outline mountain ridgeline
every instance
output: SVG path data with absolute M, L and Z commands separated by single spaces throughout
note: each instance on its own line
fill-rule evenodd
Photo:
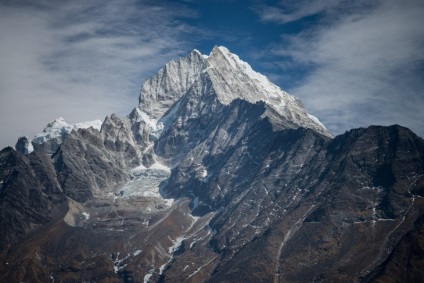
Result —
M 52 122 L 34 138 L 19 138 L 15 148 L 7 147 L 0 152 L 0 282 L 420 282 L 424 276 L 424 141 L 408 129 L 397 125 L 387 127 L 377 126 L 351 130 L 334 138 L 315 116 L 306 113 L 300 100 L 286 93 L 225 48 L 216 46 L 208 57 L 194 49 L 187 57 L 171 62 L 143 84 L 138 105 L 128 116 L 121 118 L 113 114 L 104 120 L 69 125 L 61 118 Z

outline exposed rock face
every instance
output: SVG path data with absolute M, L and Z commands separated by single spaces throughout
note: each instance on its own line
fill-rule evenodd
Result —
M 407 231 L 413 231 L 423 212 L 423 200 L 418 192 L 423 188 L 423 141 L 408 130 L 398 126 L 390 127 L 373 127 L 351 131 L 331 141 L 300 168 L 294 180 L 279 179 L 288 186 L 279 186 L 275 189 L 282 191 L 283 198 L 266 205 L 264 210 L 275 211 L 277 216 L 264 235 L 250 242 L 220 269 L 216 269 L 212 281 L 221 282 L 233 277 L 236 281 L 260 280 L 264 278 L 278 282 L 301 282 L 319 280 L 326 281 L 353 281 L 365 278 L 375 270 L 380 270 L 377 266 L 385 266 L 384 261 L 389 257 L 395 245 L 405 237 Z M 228 239 L 234 231 L 234 227 L 222 236 L 216 234 L 214 243 L 220 250 L 228 248 Z M 222 221 L 212 225 L 218 225 L 217 229 L 228 226 L 225 219 L 231 219 L 228 214 Z M 254 274 L 245 271 L 251 268 L 257 270 Z M 274 192 L 267 186 L 268 196 Z M 234 221 L 236 229 L 239 221 Z M 231 217 L 235 214 L 233 209 Z
M 57 152 L 52 156 L 57 174 L 58 180 L 66 196 L 70 197 L 79 202 L 84 202 L 91 198 L 96 189 L 111 187 L 113 188 L 129 179 L 128 174 L 122 169 L 120 159 L 117 159 L 107 151 L 102 138 L 99 132 L 91 128 L 92 129 L 73 131 L 61 145 Z
M 115 154 L 117 158 L 121 163 L 121 167 L 134 167 L 140 164 L 141 153 L 133 136 L 131 129 L 131 125 L 128 119 L 122 120 L 114 114 L 110 115 L 112 116 L 106 118 L 102 126 L 102 135 L 104 139 L 104 144 L 106 148 Z
M 424 141 L 409 130 L 398 125 L 387 127 L 376 126 L 352 130 L 334 138 L 317 119 L 306 113 L 300 101 L 284 92 L 223 47 L 216 47 L 208 57 L 194 50 L 185 58 L 171 62 L 143 85 L 138 106 L 126 117 L 120 118 L 113 114 L 105 119 L 101 127 L 74 127 L 65 134 L 46 139 L 29 154 L 24 149 L 28 140 L 20 139 L 19 153 L 9 147 L 0 152 L 0 282 L 75 282 L 79 281 L 118 282 L 355 282 L 419 281 L 423 277 Z M 49 130 L 39 136 L 51 135 Z
M 11 148 L 7 147 L 0 152 L 0 226 L 0 247 L 3 248 L 6 244 L 18 242 L 30 233 L 56 218 L 64 215 L 66 211 L 66 205 L 65 198 L 56 179 L 54 169 L 48 161 L 46 156 L 35 152 L 25 156 L 19 154 Z
M 160 119 L 167 110 L 182 96 L 186 93 L 199 76 L 207 67 L 206 61 L 198 51 L 194 50 L 185 58 L 175 61 L 170 62 L 154 76 L 146 81 L 143 85 L 139 100 L 139 108 L 154 119 Z

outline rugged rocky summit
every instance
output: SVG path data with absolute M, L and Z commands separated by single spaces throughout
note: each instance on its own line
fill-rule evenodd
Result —
M 215 47 L 208 57 L 193 50 L 187 57 L 169 63 L 143 85 L 137 107 L 127 117 L 109 116 L 101 123 L 68 124 L 62 119 L 55 120 L 31 141 L 27 138 L 19 139 L 15 150 L 9 147 L 0 151 L 0 282 L 264 282 L 385 282 L 390 281 L 419 282 L 423 277 L 424 141 L 409 130 L 397 125 L 388 127 L 376 126 L 352 130 L 334 138 L 316 118 L 306 112 L 298 99 L 289 95 L 223 47 Z
M 99 130 L 102 124 L 100 120 L 85 122 L 74 124 L 69 124 L 64 120 L 65 119 L 61 117 L 47 124 L 47 125 L 42 132 L 36 135 L 32 140 L 33 148 L 44 151 L 49 154 L 53 154 L 57 150 L 59 146 L 63 141 L 72 131 L 72 130 L 85 129 L 92 127 Z M 18 148 L 18 146 L 15 147 Z

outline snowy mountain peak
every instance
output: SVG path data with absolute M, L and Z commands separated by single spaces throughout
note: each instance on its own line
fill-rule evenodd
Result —
M 138 108 L 150 116 L 151 119 L 158 119 L 180 98 L 186 93 L 193 83 L 193 82 L 197 80 L 202 72 L 206 67 L 206 61 L 200 52 L 194 49 L 187 57 L 168 62 L 157 74 L 145 81 L 141 89 Z
M 48 129 L 56 128 L 60 128 L 65 127 L 70 125 L 64 121 L 66 120 L 62 117 L 60 117 L 48 123 L 46 127 L 44 128 L 43 132 L 46 132 L 50 130 Z
M 274 84 L 265 76 L 253 70 L 249 64 L 243 61 L 236 55 L 230 52 L 227 48 L 220 46 L 215 46 L 207 60 L 208 64 L 207 71 L 214 86 L 214 88 L 219 99 L 223 104 L 229 104 L 235 99 L 240 98 L 248 101 L 252 103 L 259 101 L 265 102 L 272 112 L 274 112 L 284 120 L 289 121 L 290 127 L 303 127 L 312 129 L 326 136 L 332 137 L 331 133 L 327 130 L 317 118 L 311 115 L 306 112 L 301 101 L 297 98 L 290 95 Z
M 225 47 L 219 46 L 220 47 L 215 47 L 208 58 L 208 62 L 212 70 L 209 72 L 216 81 L 217 87 L 221 90 L 222 80 L 223 78 L 227 88 L 230 87 L 230 91 L 227 89 L 223 89 L 220 98 L 223 103 L 229 103 L 236 98 L 242 98 L 253 103 L 260 100 L 267 102 L 271 105 L 276 104 L 281 104 L 285 105 L 286 102 L 298 102 L 297 99 L 283 91 L 277 86 L 268 80 L 268 78 L 261 74 L 253 70 L 249 64 L 243 61 L 236 55 L 232 53 Z M 247 93 L 243 91 L 247 89 Z
M 193 49 L 191 53 L 190 54 L 194 53 L 206 59 L 208 56 L 207 56 L 203 54 L 198 50 L 197 49 Z
M 295 97 L 290 95 L 274 84 L 265 76 L 253 70 L 250 65 L 242 60 L 223 46 L 215 46 L 209 56 L 201 54 L 198 50 L 194 49 L 187 57 L 167 63 L 158 73 L 143 84 L 140 96 L 138 108 L 152 119 L 158 120 L 182 97 L 187 94 L 194 84 L 200 90 L 202 85 L 208 82 L 212 84 L 214 93 L 222 104 L 227 105 L 236 99 L 243 99 L 253 104 L 262 100 L 275 118 L 287 121 L 286 126 L 290 128 L 304 127 L 312 129 L 326 136 L 332 136 L 326 128 L 321 124 L 317 118 L 306 112 L 301 101 Z
M 245 75 L 258 87 L 261 92 L 259 95 L 262 94 L 266 95 L 265 99 L 273 99 L 280 100 L 280 103 L 282 98 L 294 101 L 296 99 L 280 89 L 279 87 L 274 84 L 265 76 L 259 73 L 254 71 L 248 63 L 241 60 L 238 55 L 231 53 L 226 47 L 220 46 L 215 48 L 214 49 L 211 55 L 219 51 L 223 55 L 232 68 L 237 72 Z M 210 61 L 212 65 L 213 60 L 217 56 L 210 56 Z M 261 100 L 259 96 L 256 100 Z
M 41 144 L 47 141 L 55 138 L 62 137 L 67 134 L 69 134 L 72 130 L 76 130 L 81 128 L 86 129 L 92 127 L 98 130 L 100 130 L 102 122 L 101 120 L 97 120 L 84 122 L 73 124 L 68 124 L 63 117 L 60 117 L 50 122 L 49 122 L 42 132 L 37 134 L 32 140 L 32 142 L 37 144 Z

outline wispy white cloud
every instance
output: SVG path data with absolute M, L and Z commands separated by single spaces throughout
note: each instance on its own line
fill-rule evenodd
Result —
M 334 0 L 319 1 L 309 0 L 290 0 L 286 1 L 280 1 L 278 5 L 271 5 L 262 3 L 262 2 L 254 7 L 254 10 L 259 16 L 262 22 L 272 22 L 281 24 L 299 20 L 305 17 L 329 11 L 341 5 L 342 4 L 347 5 L 351 5 L 352 1 Z
M 137 97 L 141 83 L 171 59 L 177 58 L 192 48 L 196 30 L 185 24 L 181 19 L 196 17 L 197 13 L 184 6 L 172 3 L 164 4 L 156 4 L 152 1 L 135 1 L 131 0 L 115 1 L 88 1 L 78 0 L 59 3 L 52 1 L 37 1 L 37 5 L 24 1 L 19 1 L 0 4 L 0 129 L 1 135 L 0 146 L 13 145 L 19 135 L 27 135 L 31 136 L 40 131 L 47 122 L 59 116 L 64 116 L 67 121 L 72 123 L 85 120 L 100 119 L 114 112 L 124 115 L 137 105 Z
M 310 70 L 300 85 L 289 89 L 291 93 L 301 98 L 310 112 L 318 116 L 331 131 L 337 134 L 354 127 L 367 126 L 371 124 L 387 125 L 397 123 L 411 128 L 424 137 L 424 123 L 422 119 L 422 110 L 424 106 L 424 28 L 424 2 L 417 0 L 398 1 L 397 0 L 373 1 L 373 6 L 351 9 L 343 9 L 338 5 L 338 17 L 330 16 L 321 18 L 321 23 L 294 36 L 283 38 L 284 43 L 273 45 L 269 50 L 272 55 L 280 58 L 280 62 L 288 61 L 300 67 L 306 67 Z M 340 1 L 320 1 L 323 7 L 329 7 Z M 294 12 L 293 18 L 305 16 L 307 12 Z

